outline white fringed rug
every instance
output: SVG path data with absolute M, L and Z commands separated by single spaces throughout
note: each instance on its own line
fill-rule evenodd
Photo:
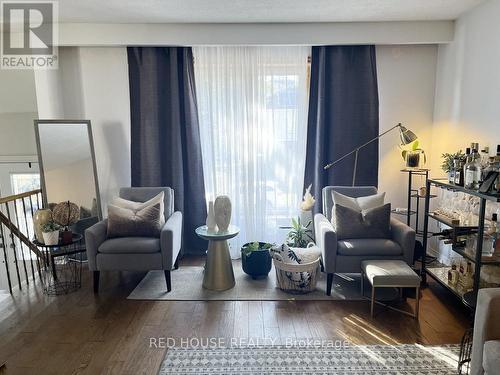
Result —
M 175 347 L 169 349 L 159 371 L 159 375 L 176 374 L 296 374 L 397 375 L 445 375 L 456 374 L 459 350 L 459 345 L 432 346 L 412 345 L 362 345 L 337 348 L 311 347 L 290 347 L 282 346 L 231 348 L 181 348 Z

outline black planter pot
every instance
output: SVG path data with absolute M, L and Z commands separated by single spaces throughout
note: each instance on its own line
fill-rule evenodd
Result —
M 243 271 L 254 279 L 267 276 L 271 269 L 272 263 L 272 259 L 268 249 L 258 249 L 260 250 L 253 251 L 247 254 L 242 250 L 242 265 Z M 265 243 L 261 242 L 260 241 L 259 245 L 264 247 Z

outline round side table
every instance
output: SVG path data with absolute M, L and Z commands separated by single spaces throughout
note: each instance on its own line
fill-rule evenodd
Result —
M 83 237 L 81 234 L 73 233 L 71 242 L 66 244 L 46 245 L 35 240 L 31 242 L 40 248 L 43 255 L 40 272 L 40 276 L 45 294 L 52 295 L 57 295 L 66 294 L 75 291 L 81 287 L 81 281 L 83 257 L 83 253 L 85 253 L 85 247 L 81 244 Z
M 239 228 L 231 224 L 226 231 L 209 231 L 206 225 L 199 227 L 194 231 L 199 237 L 209 241 L 203 283 L 203 288 L 216 291 L 222 291 L 233 288 L 235 284 L 233 269 L 227 240 L 237 236 L 239 232 Z

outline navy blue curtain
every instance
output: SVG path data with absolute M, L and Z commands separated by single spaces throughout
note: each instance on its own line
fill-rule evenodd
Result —
M 183 212 L 183 252 L 202 253 L 206 248 L 206 243 L 195 235 L 194 229 L 206 221 L 206 208 L 205 191 L 201 155 L 201 148 L 197 108 L 192 49 L 184 47 L 128 47 L 128 54 L 131 116 L 131 164 L 132 186 L 168 186 L 174 189 L 175 209 Z
M 312 192 L 316 199 L 315 212 L 321 212 L 322 203 L 321 192 L 323 187 L 332 185 L 351 186 L 353 174 L 354 154 L 328 170 L 322 169 L 326 164 L 336 160 L 379 134 L 379 109 L 375 46 L 319 46 L 312 48 L 310 91 L 307 140 L 307 148 L 304 187 L 313 184 Z M 359 154 L 356 181 L 356 186 L 378 186 L 378 140 L 361 150 Z

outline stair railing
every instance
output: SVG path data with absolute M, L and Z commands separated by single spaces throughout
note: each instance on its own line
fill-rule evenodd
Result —
M 40 261 L 44 262 L 44 258 L 38 247 L 34 245 L 31 241 L 35 236 L 33 222 L 33 218 L 37 209 L 41 208 L 42 197 L 41 196 L 41 190 L 37 189 L 32 191 L 0 198 L 0 256 L 4 264 L 9 291 L 11 294 L 15 286 L 22 290 L 23 284 L 29 285 L 30 279 L 34 282 L 36 279 L 36 272 L 41 277 L 41 268 Z

